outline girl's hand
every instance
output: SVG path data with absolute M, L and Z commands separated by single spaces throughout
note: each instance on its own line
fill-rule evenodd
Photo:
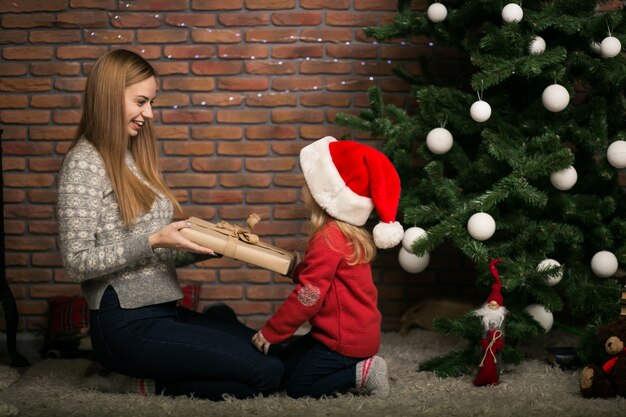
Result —
M 163 227 L 155 233 L 149 236 L 149 243 L 153 249 L 158 248 L 166 248 L 191 252 L 202 254 L 214 254 L 213 250 L 196 244 L 185 238 L 179 231 L 182 229 L 190 227 L 188 222 L 183 220 L 171 223 Z
M 261 331 L 258 331 L 252 338 L 252 342 L 258 350 L 262 352 L 266 355 L 268 354 L 269 346 L 270 348 L 271 343 L 266 340 Z

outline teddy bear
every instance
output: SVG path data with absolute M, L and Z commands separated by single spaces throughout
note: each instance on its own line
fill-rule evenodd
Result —
M 611 358 L 601 366 L 594 364 L 586 366 L 581 372 L 580 377 L 580 391 L 583 397 L 588 398 L 606 398 L 618 396 L 626 397 L 626 316 L 622 315 L 607 324 L 600 327 L 597 334 L 598 340 L 604 348 L 605 351 Z

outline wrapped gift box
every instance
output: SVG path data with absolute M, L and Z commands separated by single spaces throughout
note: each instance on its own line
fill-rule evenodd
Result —
M 253 225 L 249 218 L 248 223 L 251 227 L 243 228 L 226 222 L 212 223 L 191 216 L 187 220 L 191 225 L 191 227 L 180 230 L 181 234 L 194 243 L 212 249 L 219 254 L 288 276 L 292 271 L 295 265 L 295 254 L 264 242 L 251 232 Z

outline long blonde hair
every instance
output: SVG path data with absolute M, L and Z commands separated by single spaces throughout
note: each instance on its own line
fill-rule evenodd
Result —
M 310 191 L 305 183 L 303 189 L 303 193 L 308 193 L 307 203 L 310 209 L 310 218 L 311 228 L 309 236 L 309 242 L 322 229 L 327 222 L 334 221 L 344 236 L 348 239 L 352 252 L 347 258 L 348 265 L 354 265 L 371 262 L 374 258 L 376 254 L 376 247 L 370 233 L 363 227 L 355 226 L 335 218 L 331 216 L 322 208 L 318 204 L 311 196 Z M 332 247 L 334 242 L 327 240 Z M 324 235 L 324 239 L 328 239 L 328 235 Z
M 120 49 L 107 52 L 99 58 L 89 74 L 85 88 L 83 110 L 77 131 L 74 144 L 83 136 L 91 142 L 101 155 L 119 205 L 121 215 L 126 225 L 130 226 L 140 214 L 149 211 L 160 192 L 171 201 L 175 208 L 180 210 L 180 205 L 162 177 L 159 166 L 159 153 L 152 120 L 146 118 L 144 125 L 136 137 L 130 141 L 125 120 L 125 88 L 156 75 L 155 70 L 145 59 L 130 51 Z M 125 162 L 125 155 L 129 149 L 145 182 L 133 174 Z

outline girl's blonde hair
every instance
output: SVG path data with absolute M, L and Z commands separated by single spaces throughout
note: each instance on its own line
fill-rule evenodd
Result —
M 99 151 L 119 205 L 121 216 L 127 226 L 131 225 L 139 215 L 148 211 L 160 193 L 170 200 L 176 209 L 180 210 L 180 205 L 162 177 L 159 166 L 159 152 L 152 120 L 147 118 L 137 136 L 130 140 L 125 119 L 125 88 L 156 75 L 155 70 L 145 59 L 130 51 L 120 49 L 108 52 L 99 58 L 89 74 L 85 88 L 83 110 L 76 135 L 74 144 L 83 136 Z M 125 156 L 130 151 L 145 182 L 133 174 L 125 162 Z
M 311 213 L 310 217 L 311 229 L 309 236 L 309 241 L 318 233 L 329 220 L 334 221 L 339 229 L 348 240 L 353 252 L 347 258 L 348 265 L 355 265 L 363 263 L 370 263 L 374 258 L 376 254 L 376 246 L 370 233 L 363 227 L 355 226 L 340 220 L 334 218 L 321 208 L 313 198 L 309 198 L 308 202 Z M 310 192 L 305 184 L 303 192 L 310 194 Z M 328 241 L 332 248 L 333 242 Z M 328 239 L 328 235 L 324 235 L 324 238 Z

